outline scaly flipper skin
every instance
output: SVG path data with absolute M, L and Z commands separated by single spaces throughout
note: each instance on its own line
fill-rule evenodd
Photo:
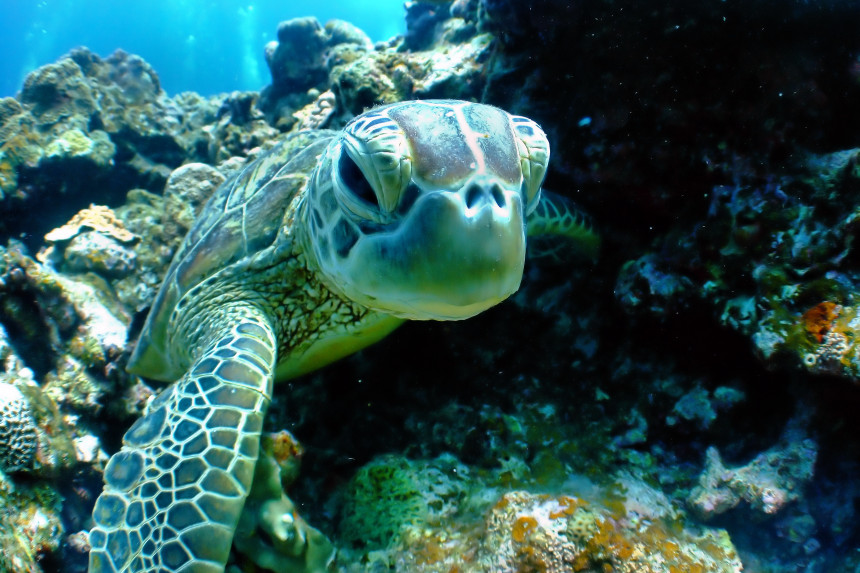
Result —
M 125 435 L 123 449 L 111 459 L 105 471 L 106 486 L 93 511 L 96 527 L 91 531 L 90 573 L 132 571 L 136 572 L 215 573 L 223 572 L 234 531 L 252 482 L 263 421 L 271 395 L 276 346 L 272 325 L 263 313 L 250 306 L 231 313 L 231 321 L 209 338 L 213 341 L 178 382 L 153 401 L 146 416 L 137 421 Z
M 589 216 L 583 212 L 569 199 L 543 189 L 539 201 L 527 218 L 528 252 L 530 258 L 547 258 L 559 263 L 567 262 L 571 255 L 580 255 L 594 260 L 598 258 L 601 240 Z

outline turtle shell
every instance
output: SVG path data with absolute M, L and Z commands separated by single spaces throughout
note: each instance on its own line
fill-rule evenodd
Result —
M 130 372 L 163 381 L 172 381 L 184 373 L 184 365 L 171 364 L 166 347 L 169 322 L 172 312 L 185 293 L 213 274 L 253 255 L 272 245 L 284 220 L 285 211 L 297 196 L 305 191 L 308 179 L 324 149 L 337 133 L 328 129 L 290 133 L 279 144 L 223 183 L 212 196 L 179 247 L 167 272 L 146 321 L 128 366 Z

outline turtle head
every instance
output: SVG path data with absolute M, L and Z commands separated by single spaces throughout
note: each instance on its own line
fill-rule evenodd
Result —
M 354 119 L 326 149 L 315 171 L 308 190 L 306 251 L 330 289 L 369 308 L 409 319 L 466 319 L 500 302 L 518 289 L 522 276 L 526 247 L 526 215 L 537 203 L 549 156 L 548 142 L 538 124 L 487 105 L 456 101 L 418 101 L 394 104 L 372 110 Z

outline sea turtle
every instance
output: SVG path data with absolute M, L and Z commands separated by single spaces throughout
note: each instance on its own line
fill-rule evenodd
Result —
M 406 319 L 465 320 L 503 300 L 519 288 L 526 254 L 526 232 L 552 235 L 589 253 L 599 242 L 588 220 L 563 199 L 540 191 L 550 155 L 547 137 L 535 122 L 488 105 L 449 100 L 401 102 L 373 109 L 355 118 L 340 132 L 321 130 L 295 132 L 223 184 L 212 197 L 176 253 L 129 363 L 129 372 L 174 384 L 161 393 L 125 435 L 122 449 L 111 458 L 104 472 L 105 487 L 94 508 L 89 572 L 222 572 L 254 472 L 261 432 L 274 381 L 299 376 L 380 340 Z

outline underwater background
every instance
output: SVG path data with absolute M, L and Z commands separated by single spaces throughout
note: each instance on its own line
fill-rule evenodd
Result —
M 603 240 L 599 259 L 528 260 L 521 289 L 507 301 L 465 322 L 410 322 L 382 341 L 323 370 L 277 385 L 265 427 L 259 489 L 246 506 L 227 571 L 704 573 L 709 572 L 822 573 L 860 572 L 860 76 L 860 5 L 849 1 L 419 0 L 381 17 L 383 2 L 298 4 L 135 3 L 117 17 L 129 42 L 102 41 L 95 11 L 83 15 L 73 2 L 4 5 L 0 121 L 0 572 L 86 572 L 92 511 L 108 458 L 118 450 L 124 433 L 166 385 L 128 375 L 125 366 L 172 257 L 208 197 L 224 180 L 294 130 L 338 129 L 378 103 L 438 97 L 481 101 L 533 119 L 546 131 L 552 151 L 545 187 L 575 201 L 590 215 Z M 284 515 L 326 551 L 282 539 Z
M 100 54 L 108 54 L 118 48 L 142 56 L 157 69 L 163 87 L 171 96 L 183 91 L 194 91 L 205 95 L 236 90 L 260 90 L 270 78 L 262 56 L 262 46 L 276 37 L 272 23 L 299 16 L 313 15 L 323 22 L 336 18 L 347 20 L 360 27 L 374 41 L 384 41 L 405 31 L 403 2 L 399 0 L 304 0 L 245 2 L 222 0 L 132 0 L 117 2 L 110 0 L 54 0 L 24 1 L 12 0 L 4 3 L 0 29 L 4 41 L 0 51 L 0 96 L 12 96 L 19 90 L 26 75 L 38 66 L 52 62 L 75 47 L 83 45 Z

